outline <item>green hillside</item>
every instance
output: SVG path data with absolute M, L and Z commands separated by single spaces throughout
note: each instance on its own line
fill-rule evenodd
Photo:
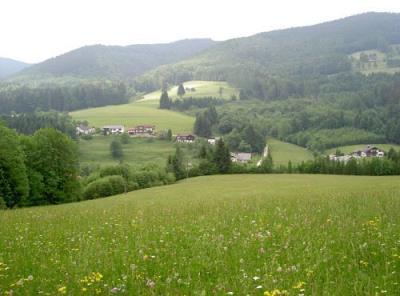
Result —
M 297 164 L 305 161 L 314 159 L 312 152 L 302 147 L 289 143 L 277 140 L 277 139 L 270 138 L 267 141 L 273 160 L 274 165 L 278 167 L 281 165 L 287 166 L 287 165 L 290 160 L 293 164 Z
M 121 124 L 128 128 L 140 124 L 150 124 L 155 125 L 158 131 L 170 129 L 175 133 L 186 132 L 191 132 L 193 128 L 194 118 L 184 114 L 173 111 L 159 109 L 154 105 L 149 105 L 136 103 L 102 107 L 96 108 L 86 109 L 70 113 L 73 119 L 78 120 L 87 120 L 89 124 L 96 127 L 100 127 L 104 125 Z
M 399 243 L 400 223 L 398 195 L 400 188 L 400 177 L 369 177 L 306 175 L 236 175 L 194 178 L 175 185 L 153 188 L 104 199 L 57 206 L 40 207 L 1 212 L 0 219 L 0 290 L 3 295 L 11 290 L 17 295 L 50 294 L 83 295 L 135 294 L 142 295 L 272 295 L 273 290 L 286 290 L 288 295 L 373 295 L 377 292 L 395 296 L 398 292 L 399 272 Z
M 2 58 L 0 56 L 0 79 L 3 79 L 20 71 L 31 65 L 20 61 L 12 60 L 14 59 Z
M 393 73 L 400 72 L 400 45 L 392 45 L 394 46 L 389 46 L 385 49 L 386 53 L 379 50 L 369 50 L 357 52 L 350 55 L 352 61 L 352 65 L 354 70 L 359 71 L 365 74 L 378 73 Z
M 320 75 L 329 75 L 351 71 L 351 64 L 348 55 L 359 51 L 377 49 L 393 44 L 400 44 L 400 33 L 398 26 L 400 19 L 400 14 L 378 13 L 367 13 L 312 26 L 287 29 L 261 33 L 248 37 L 234 39 L 222 42 L 187 60 L 171 65 L 162 66 L 139 77 L 137 86 L 148 90 L 149 87 L 160 88 L 164 82 L 174 83 L 187 80 L 214 80 L 227 81 L 240 88 L 244 88 L 254 96 L 260 98 L 273 98 L 283 96 L 283 92 L 291 92 L 297 88 L 296 84 L 305 79 L 312 79 Z M 276 87 L 283 89 L 277 92 Z
M 166 164 L 168 156 L 173 155 L 175 151 L 175 146 L 173 142 L 164 141 L 156 139 L 142 138 L 131 138 L 128 144 L 123 144 L 123 162 L 133 166 L 140 166 L 150 164 L 157 164 L 164 168 Z M 120 160 L 116 160 L 111 157 L 110 149 L 110 145 L 113 140 L 121 138 L 118 136 L 96 136 L 89 140 L 82 140 L 79 142 L 80 158 L 80 162 L 82 166 L 89 165 L 115 165 L 121 162 Z M 190 151 L 183 149 L 185 154 L 190 157 Z
M 239 94 L 238 90 L 233 87 L 226 82 L 214 81 L 188 81 L 183 83 L 184 88 L 187 89 L 185 95 L 182 96 L 182 99 L 189 97 L 197 98 L 206 97 L 213 97 L 217 98 L 230 99 L 234 96 L 238 99 Z M 152 92 L 143 96 L 141 100 L 145 101 L 152 100 L 159 100 L 161 95 L 161 90 Z M 170 98 L 174 99 L 178 98 L 177 91 L 179 86 L 174 86 L 168 90 L 168 94 Z M 193 88 L 195 90 L 189 90 Z
M 85 46 L 35 65 L 17 75 L 13 80 L 47 79 L 53 77 L 70 77 L 98 79 L 116 79 L 129 80 L 147 71 L 162 65 L 177 62 L 190 57 L 212 46 L 216 43 L 210 39 L 188 39 L 175 42 L 162 44 L 144 44 L 124 46 L 107 46 L 101 45 Z

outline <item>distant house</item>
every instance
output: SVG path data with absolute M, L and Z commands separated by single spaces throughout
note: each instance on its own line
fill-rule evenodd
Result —
M 123 125 L 106 125 L 101 128 L 102 130 L 105 135 L 114 134 L 123 134 L 125 129 Z
M 183 143 L 193 143 L 195 140 L 195 136 L 191 134 L 178 134 L 176 137 L 176 142 Z
M 95 133 L 95 131 L 96 131 L 94 127 L 89 127 L 85 125 L 79 125 L 77 126 L 76 127 L 76 134 L 79 135 L 89 135 Z
M 384 152 L 377 147 L 372 146 L 368 145 L 365 149 L 361 150 L 357 150 L 348 155 L 346 155 L 338 156 L 333 154 L 329 155 L 329 159 L 333 161 L 347 162 L 351 159 L 359 159 L 369 157 L 382 157 L 384 156 Z
M 368 145 L 364 150 L 358 150 L 353 152 L 352 154 L 353 156 L 364 157 L 382 157 L 384 156 L 384 152 L 377 147 Z
M 215 145 L 216 143 L 219 139 L 220 138 L 211 138 L 207 139 L 207 142 L 212 145 Z
M 155 125 L 138 125 L 134 127 L 129 129 L 128 130 L 128 134 L 131 135 L 138 135 L 136 136 L 145 135 L 153 135 L 155 132 Z
M 345 163 L 352 159 L 353 159 L 360 158 L 352 155 L 344 155 L 340 156 L 334 155 L 329 155 L 329 159 L 332 161 L 334 161 L 345 162 Z
M 231 153 L 231 158 L 232 162 L 239 163 L 246 163 L 250 161 L 252 157 L 251 153 Z

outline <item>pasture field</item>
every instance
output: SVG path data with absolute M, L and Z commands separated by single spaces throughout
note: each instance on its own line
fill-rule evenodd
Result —
M 174 185 L 152 188 L 103 199 L 53 206 L 0 211 L 0 295 L 175 295 L 397 295 L 400 290 L 400 177 L 378 177 L 303 175 L 233 175 L 192 178 Z
M 186 88 L 195 88 L 195 91 L 186 91 L 186 94 L 181 98 L 194 97 L 213 97 L 226 99 L 230 99 L 232 95 L 235 95 L 238 99 L 239 95 L 239 91 L 230 85 L 226 82 L 214 81 L 188 81 L 182 84 Z M 159 100 L 161 95 L 161 90 L 144 95 L 142 101 L 149 101 Z M 177 94 L 178 86 L 174 86 L 168 90 L 168 94 L 170 98 L 174 99 L 178 98 Z M 222 87 L 222 97 L 219 92 Z
M 351 145 L 338 147 L 327 150 L 325 152 L 326 155 L 333 154 L 335 153 L 338 148 L 342 153 L 348 154 L 357 150 L 362 150 L 366 148 L 367 144 L 360 144 L 358 145 Z M 387 152 L 388 151 L 392 148 L 393 148 L 398 151 L 399 149 L 400 151 L 400 145 L 394 144 L 368 144 L 371 146 L 375 146 Z
M 312 152 L 304 148 L 297 145 L 277 140 L 278 139 L 270 138 L 266 140 L 272 156 L 273 162 L 276 167 L 283 165 L 288 166 L 289 159 L 293 164 L 298 164 L 303 161 L 312 160 L 314 159 Z
M 353 68 L 358 71 L 364 74 L 381 73 L 386 73 L 393 74 L 400 71 L 400 67 L 389 67 L 387 64 L 388 55 L 380 51 L 376 50 L 366 50 L 351 54 L 350 56 L 353 60 Z M 366 63 L 363 68 L 358 68 L 355 62 L 359 60 L 362 53 L 364 53 L 368 55 L 372 54 L 376 54 L 376 68 L 373 63 Z M 392 49 L 391 58 L 400 58 L 400 54 L 396 49 Z M 398 46 L 391 46 L 397 48 Z
M 94 108 L 87 109 L 71 112 L 70 114 L 74 120 L 87 120 L 89 124 L 96 127 L 100 127 L 104 125 L 121 124 L 128 128 L 140 124 L 155 124 L 157 131 L 171 129 L 173 133 L 190 132 L 193 130 L 194 118 L 179 112 L 158 109 L 158 105 L 153 105 L 134 103 L 128 103 L 130 104 L 117 105 Z
M 173 142 L 164 141 L 150 138 L 131 138 L 128 144 L 122 144 L 124 157 L 123 158 L 123 162 L 130 165 L 145 165 L 151 163 L 157 164 L 164 167 L 166 164 L 168 156 L 174 154 L 175 150 L 175 146 Z M 120 136 L 96 136 L 91 140 L 79 140 L 80 163 L 83 165 L 117 165 L 120 161 L 112 158 L 110 150 L 110 144 L 115 139 L 119 140 Z M 187 152 L 185 148 L 183 152 Z

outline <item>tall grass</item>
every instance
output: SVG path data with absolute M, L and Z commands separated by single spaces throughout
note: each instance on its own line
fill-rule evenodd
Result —
M 235 175 L 194 178 L 175 185 L 153 188 L 104 199 L 64 205 L 33 208 L 0 212 L 0 295 L 14 290 L 14 295 L 78 295 L 82 294 L 169 295 L 371 295 L 379 294 L 398 295 L 400 279 L 400 177 L 369 177 L 282 175 Z

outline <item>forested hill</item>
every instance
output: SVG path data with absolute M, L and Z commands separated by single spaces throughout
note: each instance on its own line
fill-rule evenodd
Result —
M 146 74 L 138 79 L 137 88 L 147 90 L 160 87 L 160 81 L 174 83 L 195 79 L 206 80 L 224 80 L 230 82 L 239 87 L 253 91 L 253 95 L 259 97 L 269 97 L 278 96 L 274 79 L 293 81 L 294 78 L 316 77 L 351 71 L 350 54 L 359 51 L 373 49 L 387 51 L 391 45 L 400 43 L 400 14 L 380 13 L 367 13 L 312 26 L 295 28 L 262 33 L 249 37 L 234 39 L 222 42 L 198 55 L 185 61 L 172 65 L 163 66 Z
M 0 56 L 0 79 L 3 79 L 11 75 L 16 73 L 29 66 L 29 64 L 20 61 L 12 60 L 14 59 L 2 58 Z
M 214 45 L 216 42 L 210 39 L 188 39 L 170 43 L 162 44 L 119 46 L 112 46 L 96 45 L 83 47 L 35 65 L 24 71 L 14 78 L 16 80 L 23 80 L 27 78 L 37 79 L 51 77 L 62 77 L 64 76 L 82 78 L 95 78 L 121 80 L 131 79 L 138 75 L 162 65 L 177 62 L 190 57 Z

